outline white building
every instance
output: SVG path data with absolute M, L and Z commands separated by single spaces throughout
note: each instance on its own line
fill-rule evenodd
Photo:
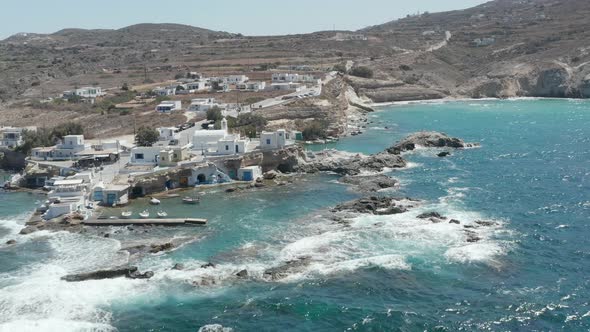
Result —
M 250 140 L 246 138 L 241 138 L 240 135 L 229 135 L 227 121 L 225 118 L 221 122 L 221 130 L 196 130 L 193 136 L 193 150 L 204 154 L 219 155 L 227 155 L 242 154 L 248 152 L 248 144 Z
M 236 88 L 237 90 L 246 91 L 260 91 L 265 89 L 266 87 L 266 82 L 262 81 L 260 82 L 256 81 L 250 81 L 252 82 L 247 82 L 236 84 Z
M 93 99 L 106 95 L 103 92 L 101 87 L 84 87 L 76 89 L 73 91 L 66 91 L 63 93 L 63 97 L 66 98 L 73 96 L 76 96 L 87 99 Z
M 289 145 L 293 144 L 292 138 L 289 132 L 284 129 L 280 129 L 273 132 L 262 132 L 260 138 L 260 148 L 264 150 L 275 149 L 279 149 Z
M 205 81 L 196 81 L 192 82 L 186 83 L 186 89 L 190 91 L 205 91 L 210 89 L 210 88 L 209 84 Z
M 156 129 L 159 133 L 159 141 L 167 141 L 176 140 L 179 138 L 178 129 L 175 127 L 161 127 Z
M 294 90 L 298 91 L 302 88 L 302 84 L 301 83 L 287 82 L 285 83 L 272 83 L 271 86 L 271 90 L 279 90 L 283 91 L 290 90 Z
M 229 75 L 231 76 L 227 76 L 224 81 L 229 84 L 237 84 L 246 82 L 250 79 L 247 76 L 243 75 Z
M 167 87 L 161 88 L 163 87 L 158 87 L 153 90 L 153 93 L 158 96 L 166 96 L 175 95 L 176 89 L 171 87 Z
M 13 149 L 23 144 L 24 142 L 23 131 L 27 130 L 36 131 L 36 127 L 19 128 L 13 127 L 0 127 L 0 148 L 9 148 Z
M 317 83 L 319 80 L 312 75 L 307 74 L 285 73 L 273 73 L 272 78 L 272 83 Z
M 78 178 L 58 179 L 54 181 L 48 193 L 50 204 L 46 206 L 47 210 L 43 215 L 43 219 L 51 219 L 77 211 L 83 211 L 87 202 L 87 195 L 90 182 L 86 181 L 84 177 Z
M 223 104 L 217 103 L 214 98 L 199 98 L 197 99 L 192 99 L 190 105 L 187 110 L 193 112 L 201 113 L 201 115 L 203 115 L 209 110 L 214 107 L 219 107 L 222 111 L 227 108 L 227 105 Z
M 83 135 L 68 135 L 63 138 L 63 142 L 53 147 L 41 147 L 32 149 L 31 155 L 31 159 L 36 160 L 70 160 L 78 158 L 77 154 L 82 151 L 91 149 L 91 145 L 85 143 Z
M 174 100 L 176 101 L 165 101 L 161 102 L 157 107 L 156 105 L 156 111 L 160 113 L 170 113 L 174 111 L 181 110 L 182 108 L 182 101 L 178 100 Z
M 262 177 L 262 170 L 260 166 L 251 166 L 249 167 L 245 167 L 238 169 L 238 179 L 241 181 L 254 181 Z
M 131 150 L 130 164 L 135 165 L 156 165 L 159 163 L 160 153 L 164 148 L 157 146 L 153 146 L 151 147 L 136 147 Z

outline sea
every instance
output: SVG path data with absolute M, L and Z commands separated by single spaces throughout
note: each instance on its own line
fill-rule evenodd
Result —
M 0 331 L 197 331 L 208 328 L 224 331 L 586 331 L 590 330 L 590 101 L 541 99 L 537 100 L 496 100 L 437 102 L 384 106 L 369 115 L 364 134 L 309 149 L 329 148 L 366 154 L 380 152 L 414 131 L 436 130 L 481 146 L 457 151 L 445 158 L 436 157 L 439 150 L 423 148 L 404 154 L 410 165 L 402 170 L 386 170 L 386 174 L 400 180 L 400 188 L 377 193 L 395 197 L 408 197 L 422 201 L 412 211 L 390 216 L 360 215 L 346 225 L 330 220 L 330 209 L 340 203 L 362 197 L 358 190 L 337 182 L 335 174 L 295 175 L 289 185 L 225 193 L 224 188 L 197 189 L 202 201 L 196 206 L 183 205 L 179 198 L 165 199 L 159 207 L 149 207 L 147 200 L 138 200 L 126 208 L 135 212 L 164 209 L 172 217 L 208 218 L 207 227 L 112 227 L 80 234 L 39 232 L 24 236 L 17 234 L 42 197 L 33 194 L 0 192 Z M 113 279 L 67 283 L 59 278 L 67 274 L 109 268 L 127 264 L 156 273 L 150 280 Z M 265 278 L 264 271 L 307 256 L 311 262 L 275 280 Z M 148 243 L 160 243 L 174 241 L 178 248 L 167 252 L 141 254 L 120 249 Z M 416 217 L 433 210 L 462 224 L 434 223 Z M 464 225 L 485 220 L 490 226 L 477 228 L 479 241 L 469 243 Z M 235 277 L 243 269 L 249 271 L 246 278 Z M 211 261 L 216 267 L 200 268 Z M 13 238 L 17 245 L 3 244 Z M 171 268 L 182 263 L 183 269 Z

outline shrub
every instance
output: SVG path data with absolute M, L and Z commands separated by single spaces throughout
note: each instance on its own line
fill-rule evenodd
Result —
M 136 134 L 135 137 L 135 143 L 139 146 L 151 146 L 159 140 L 159 133 L 155 129 L 143 126 L 138 129 Z
M 207 120 L 212 121 L 216 121 L 214 122 L 220 121 L 223 119 L 223 115 L 222 114 L 221 109 L 215 106 L 215 107 L 210 108 L 206 113 L 206 116 Z
M 374 74 L 372 70 L 370 68 L 366 67 L 359 66 L 352 69 L 349 74 L 353 76 L 355 76 L 365 78 L 372 78 Z
M 314 140 L 319 139 L 326 138 L 326 131 L 328 127 L 328 126 L 327 122 L 323 121 L 315 121 L 309 124 L 303 129 L 302 134 L 305 140 Z

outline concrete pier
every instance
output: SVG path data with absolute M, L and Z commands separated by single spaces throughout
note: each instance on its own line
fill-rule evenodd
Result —
M 82 224 L 89 226 L 122 226 L 133 225 L 140 226 L 145 225 L 168 226 L 195 225 L 207 225 L 207 219 L 188 218 L 186 219 L 160 218 L 162 219 L 90 219 L 82 222 Z

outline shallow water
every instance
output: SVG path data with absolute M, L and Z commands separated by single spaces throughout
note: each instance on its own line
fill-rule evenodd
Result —
M 205 324 L 221 324 L 239 331 L 262 330 L 299 330 L 306 331 L 359 330 L 363 331 L 548 330 L 584 331 L 590 329 L 589 276 L 590 249 L 588 235 L 590 204 L 589 178 L 590 102 L 559 100 L 491 101 L 392 106 L 370 115 L 369 129 L 363 135 L 344 139 L 330 147 L 356 152 L 375 153 L 410 133 L 420 130 L 437 130 L 481 144 L 481 148 L 456 151 L 448 158 L 437 158 L 435 150 L 421 149 L 406 155 L 413 167 L 390 174 L 401 181 L 402 187 L 391 195 L 423 199 L 419 208 L 397 216 L 362 216 L 346 228 L 323 218 L 331 206 L 360 196 L 351 189 L 335 182 L 334 175 L 305 176 L 289 186 L 227 194 L 221 189 L 206 191 L 199 206 L 182 205 L 179 199 L 165 200 L 162 206 L 170 215 L 209 218 L 208 227 L 131 229 L 115 228 L 85 235 L 40 233 L 27 236 L 15 236 L 37 198 L 27 194 L 0 194 L 0 244 L 13 237 L 20 243 L 12 247 L 0 246 L 0 331 L 45 330 L 194 331 Z M 73 283 L 58 280 L 66 273 L 123 264 L 130 259 L 143 270 L 154 270 L 157 274 L 150 281 L 120 279 Z M 477 220 L 493 220 L 497 226 L 477 229 L 481 242 L 467 243 L 462 225 L 434 224 L 414 218 L 423 211 L 435 211 L 468 225 Z M 171 237 L 185 244 L 169 253 L 130 258 L 121 248 L 143 241 L 163 241 Z M 264 270 L 303 256 L 313 256 L 311 264 L 282 280 L 271 282 L 261 277 Z M 233 275 L 246 268 L 251 276 L 243 281 Z M 148 205 L 143 200 L 130 207 L 137 213 Z M 208 260 L 218 264 L 215 269 L 199 269 Z M 184 271 L 170 270 L 175 263 L 185 263 Z M 108 239 L 101 236 L 107 230 L 112 236 Z

